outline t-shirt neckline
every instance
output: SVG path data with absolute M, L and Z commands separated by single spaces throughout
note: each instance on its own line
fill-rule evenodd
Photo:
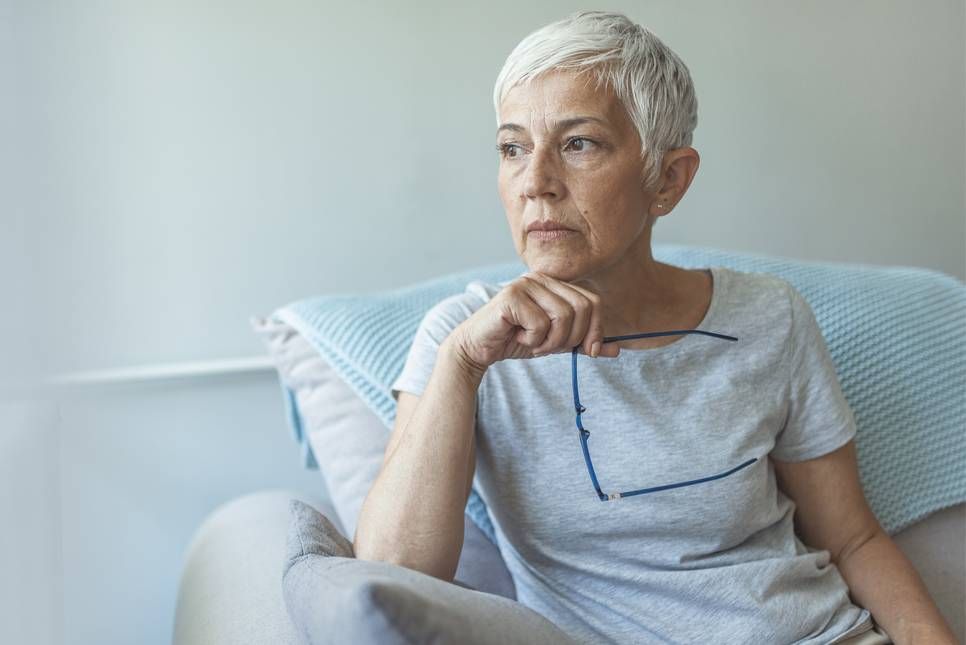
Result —
M 708 266 L 700 269 L 710 271 L 712 279 L 712 292 L 710 304 L 701 322 L 692 328 L 703 331 L 713 331 L 725 333 L 712 328 L 725 285 L 725 272 L 719 266 Z M 683 334 L 670 344 L 653 348 L 621 348 L 621 356 L 628 355 L 646 357 L 675 352 L 688 347 L 696 341 L 700 341 L 703 334 L 688 333 Z

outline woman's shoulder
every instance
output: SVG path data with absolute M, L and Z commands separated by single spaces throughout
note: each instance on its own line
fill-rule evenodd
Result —
M 464 298 L 473 299 L 482 304 L 492 299 L 495 295 L 516 278 L 511 278 L 506 280 L 496 282 L 478 279 L 470 281 L 466 286 L 464 292 L 458 295 Z
M 740 270 L 729 266 L 720 265 L 714 267 L 717 272 L 724 275 L 736 286 L 748 290 L 759 292 L 784 292 L 791 284 L 785 278 L 773 273 Z
M 487 303 L 511 280 L 496 282 L 477 279 L 467 283 L 463 291 L 452 294 L 440 300 L 426 311 L 421 326 L 433 329 L 443 337 L 449 332 Z
M 720 266 L 715 268 L 724 283 L 716 316 L 718 322 L 746 329 L 751 329 L 762 336 L 783 344 L 791 333 L 795 319 L 803 317 L 801 311 L 809 305 L 791 282 L 785 278 L 776 274 L 741 270 Z
M 763 313 L 766 308 L 776 312 L 788 313 L 788 307 L 793 296 L 799 295 L 793 284 L 786 279 L 776 274 L 762 272 L 746 271 L 724 266 L 716 266 L 715 271 L 726 281 L 724 298 L 732 305 L 742 305 L 752 310 Z
M 481 307 L 494 297 L 510 280 L 498 282 L 476 279 L 467 283 L 463 291 L 449 295 L 436 303 L 430 310 L 448 311 L 459 310 L 471 312 Z

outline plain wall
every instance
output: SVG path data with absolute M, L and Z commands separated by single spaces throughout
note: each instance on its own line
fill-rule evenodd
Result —
M 251 354 L 260 350 L 245 320 L 312 293 L 386 288 L 466 267 L 516 258 L 496 187 L 495 117 L 491 98 L 494 79 L 511 48 L 533 29 L 584 5 L 574 2 L 408 3 L 100 2 L 22 3 L 16 17 L 29 78 L 24 78 L 29 151 L 44 184 L 24 197 L 36 240 L 49 329 L 44 364 L 55 371 Z M 693 184 L 680 205 L 655 227 L 654 241 L 690 243 L 794 257 L 930 267 L 966 279 L 964 12 L 962 0 L 923 2 L 615 2 L 608 4 L 653 29 L 689 65 L 699 98 L 699 123 L 693 141 L 703 160 Z
M 2 385 L 13 391 L 36 374 L 264 354 L 247 320 L 293 300 L 321 293 L 379 290 L 482 264 L 516 258 L 496 190 L 495 118 L 491 96 L 494 79 L 511 48 L 530 31 L 587 5 L 574 2 L 329 2 L 47 1 L 9 0 L 0 6 L 0 73 L 4 74 L 0 118 L 3 203 L 0 263 L 5 311 Z M 928 267 L 966 280 L 966 58 L 963 1 L 624 2 L 598 7 L 621 11 L 649 27 L 681 56 L 691 70 L 700 104 L 694 143 L 702 158 L 698 175 L 681 204 L 654 229 L 654 242 L 686 243 L 798 258 Z M 36 442 L 9 441 L 61 492 L 42 496 L 60 507 L 36 520 L 61 532 L 65 643 L 168 643 L 181 556 L 195 527 L 217 504 L 258 488 L 282 486 L 318 491 L 318 474 L 300 471 L 274 377 L 264 374 L 130 388 L 93 388 L 59 404 L 57 471 L 51 475 Z

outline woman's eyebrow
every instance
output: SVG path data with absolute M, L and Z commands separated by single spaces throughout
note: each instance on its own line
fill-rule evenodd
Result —
M 608 123 L 602 119 L 591 116 L 579 116 L 561 120 L 556 123 L 553 129 L 558 130 L 563 130 L 578 125 L 589 123 L 596 123 L 607 127 Z M 497 134 L 505 130 L 519 132 L 525 132 L 525 128 L 519 124 L 511 123 L 504 123 L 499 126 L 497 130 Z

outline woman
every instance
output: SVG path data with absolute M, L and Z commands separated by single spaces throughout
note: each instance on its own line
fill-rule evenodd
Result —
M 498 285 L 478 281 L 432 308 L 421 323 L 402 373 L 392 387 L 398 402 L 396 423 L 380 473 L 362 508 L 354 541 L 357 558 L 388 560 L 452 581 L 462 546 L 464 506 L 474 480 L 493 517 L 499 545 L 516 584 L 518 598 L 583 642 L 862 643 L 954 643 L 954 639 L 919 577 L 868 509 L 859 481 L 854 448 L 855 424 L 811 308 L 790 283 L 778 277 L 717 267 L 689 270 L 658 262 L 651 256 L 651 229 L 682 199 L 696 172 L 700 157 L 690 145 L 697 119 L 695 95 L 687 67 L 653 34 L 618 13 L 581 12 L 530 34 L 510 55 L 496 82 L 498 185 L 516 250 L 531 271 Z M 640 337 L 640 333 L 697 329 L 700 333 Z

